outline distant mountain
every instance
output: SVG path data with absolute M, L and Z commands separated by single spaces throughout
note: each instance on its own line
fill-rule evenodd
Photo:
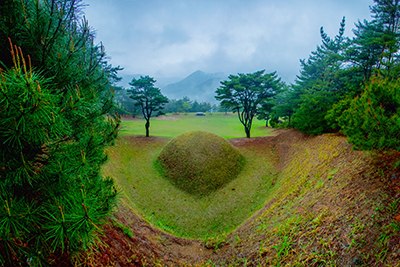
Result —
M 206 73 L 198 70 L 188 76 L 182 80 L 178 82 L 170 84 L 162 88 L 161 89 L 162 94 L 166 95 L 170 99 L 180 99 L 187 95 L 191 100 L 196 100 L 199 102 L 216 102 L 215 97 L 214 99 L 216 89 L 220 86 L 220 81 L 227 79 L 222 72 L 214 73 Z
M 146 76 L 147 75 L 137 74 L 127 74 L 121 73 L 123 74 L 118 73 L 118 77 L 119 75 L 122 79 L 121 83 L 120 81 L 118 85 L 119 86 L 121 86 L 125 88 L 130 89 L 131 85 L 130 87 L 129 82 L 131 82 L 133 78 L 139 79 L 141 75 L 142 76 Z M 172 77 L 162 78 L 154 77 L 156 80 L 155 86 L 159 88 L 162 88 L 169 84 L 176 82 L 182 79 L 182 77 L 178 78 L 176 77 Z

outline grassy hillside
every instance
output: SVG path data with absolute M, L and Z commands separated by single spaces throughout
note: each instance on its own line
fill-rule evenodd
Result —
M 272 141 L 279 159 L 278 168 L 280 172 L 276 184 L 277 188 L 262 212 L 253 220 L 229 236 L 229 244 L 224 249 L 225 257 L 213 257 L 213 261 L 219 263 L 229 261 L 232 266 L 243 265 L 245 261 L 251 266 L 261 265 L 266 266 L 380 266 L 385 262 L 389 266 L 398 266 L 399 232 L 399 223 L 395 218 L 399 212 L 399 199 L 392 195 L 393 184 L 398 182 L 390 177 L 397 171 L 389 164 L 396 158 L 395 151 L 390 155 L 381 155 L 352 150 L 343 136 L 327 135 L 315 137 L 308 137 L 293 131 L 279 135 Z M 236 257 L 240 252 L 242 259 Z
M 125 253 L 111 249 L 107 252 L 111 257 L 117 252 L 119 256 L 118 264 L 126 267 L 133 257 L 138 265 L 155 266 L 400 266 L 400 225 L 400 175 L 396 162 L 400 156 L 399 152 L 391 151 L 384 153 L 354 151 L 343 136 L 327 135 L 312 137 L 303 135 L 296 131 L 280 131 L 276 137 L 243 138 L 230 140 L 246 157 L 250 163 L 245 166 L 245 171 L 231 184 L 201 202 L 195 201 L 182 193 L 173 192 L 161 178 L 154 179 L 156 172 L 150 164 L 168 140 L 161 138 L 148 138 L 124 136 L 109 153 L 114 163 L 107 165 L 108 171 L 116 177 L 125 194 L 125 204 L 115 216 L 120 226 L 108 228 L 102 243 L 112 246 L 128 246 L 132 248 Z M 198 240 L 179 238 L 151 227 L 149 223 L 167 232 L 182 236 L 196 237 Z M 124 161 L 131 168 L 119 168 Z M 139 210 L 143 213 L 142 219 L 136 215 Z M 101 257 L 94 253 L 93 258 Z M 132 237 L 122 233 L 129 232 Z

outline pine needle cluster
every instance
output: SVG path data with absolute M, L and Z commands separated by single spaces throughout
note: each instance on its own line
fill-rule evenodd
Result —
M 380 150 L 391 149 L 400 150 L 400 119 L 398 115 L 400 111 L 400 89 L 398 81 L 378 76 L 373 76 L 370 82 L 366 85 L 363 93 L 352 101 L 348 109 L 344 111 L 342 116 L 339 119 L 339 123 L 342 128 L 344 133 L 349 137 L 349 142 L 353 143 L 356 148 L 365 150 L 380 149 Z
M 1 36 L 7 36 L 7 48 L 1 37 L 0 46 L 2 67 L 0 81 L 0 265 L 5 266 L 21 265 L 40 266 L 52 265 L 60 257 L 67 258 L 92 244 L 95 233 L 100 231 L 100 222 L 115 206 L 117 192 L 113 179 L 100 176 L 100 167 L 106 160 L 105 147 L 113 143 L 118 131 L 119 117 L 106 114 L 113 107 L 111 82 L 118 70 L 106 64 L 104 48 L 93 44 L 93 36 L 85 20 L 79 21 L 79 1 L 66 1 L 8 1 L 0 7 Z

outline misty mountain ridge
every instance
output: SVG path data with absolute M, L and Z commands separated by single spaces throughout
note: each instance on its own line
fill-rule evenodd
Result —
M 132 81 L 133 78 L 138 79 L 142 76 L 147 76 L 144 74 L 126 74 L 122 71 L 121 75 L 119 72 L 118 77 L 119 75 L 122 79 L 122 81 L 120 81 L 118 85 L 127 89 L 129 89 L 132 87 L 128 84 Z M 181 80 L 183 78 L 181 77 L 161 77 L 163 78 L 154 77 L 154 78 L 156 81 L 155 86 L 158 88 L 162 88 L 172 83 L 174 83 Z
M 189 97 L 192 100 L 196 100 L 199 102 L 208 102 L 213 103 L 218 101 L 214 98 L 216 89 L 220 86 L 220 82 L 228 78 L 222 72 L 212 73 L 207 73 L 197 70 L 179 82 L 173 83 L 161 88 L 162 94 L 166 96 L 170 99 L 181 99 L 185 96 Z

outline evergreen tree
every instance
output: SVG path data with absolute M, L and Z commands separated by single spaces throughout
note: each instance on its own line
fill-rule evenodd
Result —
M 345 17 L 340 24 L 339 33 L 332 40 L 325 32 L 321 26 L 321 32 L 322 44 L 318 46 L 316 51 L 312 53 L 307 61 L 301 59 L 301 70 L 294 86 L 294 93 L 299 96 L 298 101 L 292 98 L 295 102 L 295 112 L 293 116 L 293 125 L 301 131 L 310 134 L 320 134 L 331 130 L 325 117 L 329 109 L 346 94 L 345 87 L 345 73 L 341 70 L 344 63 L 343 51 L 347 40 L 344 36 L 345 24 Z
M 356 25 L 356 29 L 352 30 L 355 36 L 351 41 L 348 48 L 346 50 L 346 56 L 347 60 L 351 65 L 349 66 L 359 73 L 359 82 L 362 83 L 369 80 L 369 79 L 373 74 L 374 69 L 377 67 L 380 61 L 380 56 L 383 49 L 382 44 L 378 43 L 379 36 L 379 32 L 382 30 L 380 25 L 375 24 L 364 20 L 364 23 L 359 22 Z
M 400 120 L 398 115 L 400 111 L 400 85 L 397 80 L 392 80 L 388 78 L 383 78 L 379 76 L 373 76 L 370 82 L 367 83 L 362 94 L 349 103 L 349 108 L 345 110 L 339 119 L 339 123 L 344 133 L 348 136 L 349 142 L 354 144 L 356 148 L 365 150 L 380 149 L 393 149 L 400 150 Z
M 392 0 L 386 1 L 376 0 L 374 5 L 371 9 L 373 20 L 371 21 L 358 22 L 354 31 L 355 36 L 346 49 L 346 57 L 347 65 L 346 76 L 347 82 L 345 86 L 347 87 L 347 93 L 339 103 L 333 105 L 332 109 L 328 111 L 326 118 L 330 126 L 336 130 L 340 130 L 340 125 L 344 124 L 339 122 L 341 116 L 352 104 L 353 100 L 357 95 L 364 94 L 365 86 L 374 75 L 378 75 L 383 78 L 386 77 L 390 80 L 398 78 L 400 73 L 399 56 L 399 38 L 400 8 L 398 0 Z M 347 128 L 346 132 L 351 134 L 351 131 Z
M 353 99 L 347 98 L 334 107 L 330 115 L 338 118 L 337 122 L 347 136 L 350 142 L 354 144 L 356 148 L 368 150 L 375 149 L 400 149 L 399 134 L 400 122 L 397 115 L 399 111 L 400 103 L 398 79 L 400 71 L 399 66 L 400 9 L 399 0 L 374 0 L 375 4 L 371 9 L 373 20 L 370 22 L 358 23 L 357 28 L 354 32 L 356 36 L 353 41 L 353 45 L 349 49 L 350 55 L 356 55 L 349 60 L 354 64 L 355 68 L 360 67 L 364 74 L 364 82 L 360 95 Z M 343 110 L 341 115 L 337 110 Z
M 185 96 L 184 96 L 182 100 L 183 101 L 182 108 L 185 113 L 187 113 L 191 107 L 192 106 L 192 102 L 189 97 Z
M 217 89 L 215 98 L 221 101 L 221 106 L 230 108 L 233 112 L 237 112 L 239 120 L 243 125 L 245 129 L 246 137 L 250 139 L 250 134 L 253 118 L 259 112 L 259 108 L 262 102 L 273 97 L 280 91 L 283 86 L 283 84 L 277 76 L 275 72 L 264 74 L 265 70 L 264 70 L 253 73 L 233 75 L 228 76 L 229 80 L 221 82 L 221 87 Z
M 135 100 L 135 104 L 139 107 L 142 113 L 143 117 L 146 121 L 145 125 L 146 133 L 146 137 L 149 137 L 150 119 L 152 115 L 156 112 L 157 116 L 158 115 L 162 114 L 163 106 L 168 102 L 168 98 L 162 95 L 160 89 L 153 86 L 155 82 L 154 78 L 147 76 L 140 76 L 140 79 L 133 78 L 131 82 L 129 83 L 132 87 L 128 92 L 133 100 Z
M 99 223 L 113 208 L 117 192 L 112 179 L 100 176 L 100 167 L 107 159 L 103 149 L 112 143 L 116 136 L 119 123 L 118 117 L 105 116 L 112 106 L 112 82 L 117 78 L 116 73 L 119 68 L 112 68 L 105 60 L 104 48 L 93 44 L 94 36 L 85 20 L 80 19 L 80 2 L 71 0 L 37 1 L 18 1 L 6 0 L 0 6 L 0 59 L 2 66 L 0 84 L 0 198 L 3 204 L 0 209 L 0 264 L 4 266 L 21 265 L 39 266 L 52 264 L 61 257 L 68 257 L 91 244 L 94 232 L 99 231 Z
M 376 69 L 380 69 L 384 72 L 382 74 L 388 77 L 394 76 L 398 77 L 399 50 L 400 46 L 399 40 L 400 34 L 400 9 L 399 0 L 374 0 L 375 5 L 371 7 L 371 12 L 374 19 L 373 22 L 379 30 L 377 31 L 378 35 L 378 41 L 381 47 L 379 67 L 378 65 Z M 397 68 L 393 68 L 396 66 L 397 64 Z
M 265 119 L 266 121 L 266 126 L 268 126 L 268 122 L 272 122 L 269 124 L 274 128 L 278 122 L 282 119 L 285 123 L 285 127 L 291 127 L 291 118 L 294 113 L 294 107 L 295 107 L 293 98 L 296 98 L 295 93 L 292 86 L 283 85 L 282 88 L 278 94 L 271 98 L 264 100 L 259 107 L 258 114 L 257 118 L 260 120 Z
M 262 101 L 259 106 L 258 108 L 257 117 L 258 120 L 265 120 L 266 122 L 266 127 L 268 127 L 268 123 L 271 118 L 276 117 L 274 111 L 273 113 L 272 109 L 276 103 L 275 104 L 272 100 L 268 99 L 269 100 Z
M 192 102 L 190 109 L 191 112 L 202 112 L 201 108 L 201 104 L 196 100 Z
M 393 75 L 398 77 L 399 47 L 400 8 L 398 0 L 375 0 L 375 5 L 371 7 L 371 11 L 373 19 L 371 22 L 364 20 L 362 24 L 360 21 L 356 24 L 356 29 L 352 30 L 355 36 L 347 49 L 346 53 L 347 59 L 351 66 L 359 71 L 363 74 L 363 84 L 369 80 L 374 73 L 379 73 L 385 76 L 389 76 Z

